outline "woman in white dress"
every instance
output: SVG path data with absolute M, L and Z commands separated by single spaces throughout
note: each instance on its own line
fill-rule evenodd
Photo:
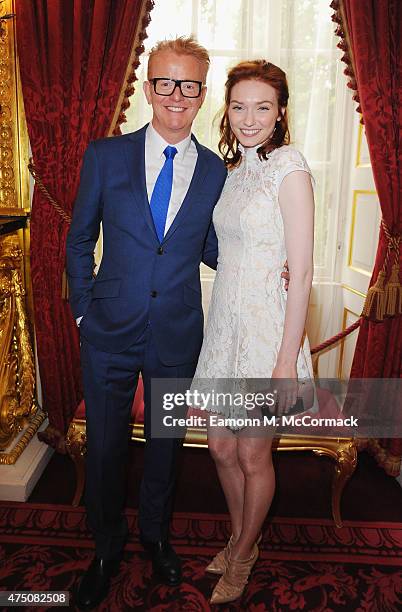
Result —
M 295 381 L 313 377 L 309 345 L 304 331 L 313 274 L 313 244 L 314 204 L 310 170 L 302 154 L 290 146 L 287 114 L 288 90 L 285 72 L 263 59 L 241 63 L 230 70 L 226 84 L 225 107 L 220 126 L 221 139 L 219 147 L 229 171 L 223 191 L 214 211 L 213 222 L 218 237 L 219 257 L 204 340 L 192 387 L 193 391 L 200 381 L 221 379 L 286 379 Z M 222 603 L 235 600 L 242 594 L 252 568 L 258 556 L 257 541 L 274 494 L 275 480 L 271 451 L 273 429 L 266 436 L 254 435 L 252 431 L 225 428 L 225 436 L 210 425 L 208 432 L 209 446 L 227 502 L 232 524 L 232 535 L 224 550 L 218 553 L 206 570 L 221 575 L 212 595 L 211 603 Z M 244 407 L 205 407 L 226 417 L 244 416 Z M 290 277 L 287 293 L 280 273 L 287 258 Z M 295 398 L 293 390 L 284 403 L 294 404 Z

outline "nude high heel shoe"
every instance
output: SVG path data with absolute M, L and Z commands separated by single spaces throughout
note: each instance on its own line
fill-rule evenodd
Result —
M 205 569 L 205 571 L 210 573 L 217 574 L 224 574 L 227 568 L 228 562 L 229 564 L 230 554 L 233 544 L 233 535 L 231 535 L 229 540 L 225 548 L 217 553 L 210 563 Z
M 241 596 L 248 581 L 251 570 L 257 560 L 259 552 L 257 544 L 255 544 L 251 556 L 247 559 L 230 559 L 227 569 L 223 576 L 220 578 L 213 591 L 210 602 L 212 604 L 220 604 L 234 601 Z
M 231 550 L 233 546 L 233 536 L 232 534 L 225 548 L 217 553 L 205 570 L 207 572 L 219 575 L 223 575 L 227 568 L 228 562 L 229 564 Z M 261 533 L 256 541 L 257 545 L 261 542 L 262 538 L 262 534 Z

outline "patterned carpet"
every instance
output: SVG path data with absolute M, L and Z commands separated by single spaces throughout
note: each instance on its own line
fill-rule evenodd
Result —
M 356 611 L 361 612 L 395 612 L 402 609 L 402 524 L 347 521 L 342 529 L 336 529 L 331 520 L 276 518 L 267 523 L 261 545 L 261 553 L 250 582 L 241 600 L 235 604 L 213 608 L 207 602 L 217 578 L 204 574 L 204 567 L 212 555 L 223 546 L 228 536 L 227 516 L 190 513 L 177 513 L 174 518 L 171 541 L 183 559 L 184 581 L 179 588 L 170 588 L 157 585 L 151 576 L 151 566 L 137 541 L 137 517 L 134 511 L 127 512 L 131 533 L 119 574 L 113 581 L 108 599 L 98 609 L 104 611 L 146 610 L 156 612 L 201 612 L 213 610 L 224 612 L 238 610 L 250 612 L 282 612 L 302 610 L 308 612 Z M 84 509 L 58 505 L 0 502 L 0 590 L 64 590 L 72 592 L 78 576 L 88 566 L 93 554 L 92 543 L 85 519 Z M 23 610 L 46 610 L 46 608 L 27 608 Z

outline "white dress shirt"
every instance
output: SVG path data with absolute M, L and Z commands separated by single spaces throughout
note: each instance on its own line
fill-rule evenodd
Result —
M 146 183 L 148 199 L 150 203 L 153 190 L 158 176 L 165 162 L 166 158 L 163 152 L 168 145 L 173 146 L 177 149 L 177 153 L 174 158 L 173 163 L 173 179 L 172 192 L 168 209 L 165 227 L 165 234 L 166 234 L 182 204 L 189 187 L 194 171 L 198 155 L 196 147 L 194 143 L 191 139 L 191 134 L 179 143 L 172 145 L 163 139 L 150 123 L 147 128 L 145 136 L 145 155 Z

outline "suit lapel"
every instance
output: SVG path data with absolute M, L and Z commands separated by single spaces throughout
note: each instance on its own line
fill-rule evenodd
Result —
M 125 159 L 131 187 L 136 204 L 140 212 L 144 217 L 147 224 L 155 237 L 155 240 L 159 242 L 155 229 L 151 212 L 148 200 L 146 183 L 145 164 L 145 134 L 147 126 L 130 135 L 124 144 Z
M 159 242 L 155 229 L 147 194 L 145 166 L 145 134 L 147 126 L 130 135 L 124 143 L 124 149 L 126 165 L 132 191 L 136 205 L 140 212 L 144 217 L 156 241 Z M 198 142 L 194 136 L 191 137 L 196 146 L 198 155 L 196 164 L 190 184 L 185 197 L 179 210 L 176 215 L 174 220 L 164 238 L 163 242 L 170 239 L 191 208 L 203 182 L 208 169 L 208 165 L 203 148 Z
M 208 166 L 203 148 L 198 142 L 194 136 L 191 137 L 196 146 L 198 154 L 197 160 L 193 175 L 188 189 L 182 204 L 162 242 L 170 239 L 191 208 L 198 192 L 203 182 L 208 169 Z

